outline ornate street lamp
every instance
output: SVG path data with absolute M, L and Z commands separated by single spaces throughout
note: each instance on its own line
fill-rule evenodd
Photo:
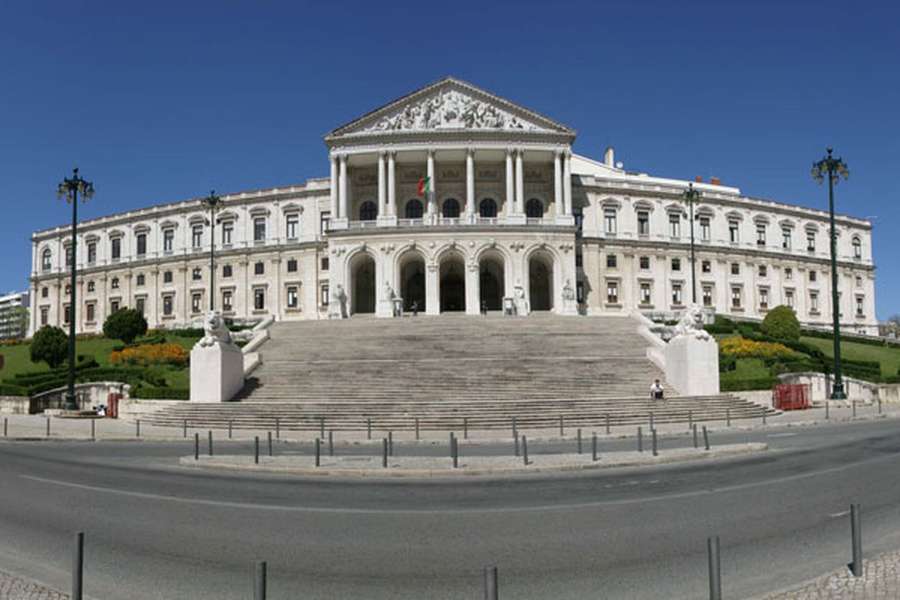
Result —
M 832 388 L 831 399 L 846 399 L 842 378 L 840 347 L 840 326 L 839 322 L 840 314 L 836 258 L 837 249 L 836 244 L 836 234 L 834 214 L 834 186 L 842 176 L 845 180 L 850 175 L 847 166 L 840 158 L 833 158 L 832 153 L 833 149 L 829 147 L 825 158 L 814 163 L 811 172 L 813 178 L 821 184 L 827 176 L 829 195 L 830 235 L 830 248 L 831 270 L 834 369 L 834 377 Z
M 57 194 L 60 199 L 64 199 L 72 205 L 71 248 L 71 262 L 70 266 L 71 274 L 69 312 L 68 385 L 63 406 L 63 410 L 78 410 L 75 394 L 76 340 L 76 304 L 77 298 L 76 291 L 77 208 L 79 195 L 83 203 L 94 195 L 94 188 L 92 183 L 80 177 L 78 168 L 74 168 L 72 178 L 66 178 L 58 184 Z
M 211 190 L 209 195 L 202 199 L 202 203 L 209 209 L 210 213 L 209 221 L 210 227 L 210 274 L 209 307 L 210 311 L 214 311 L 214 305 L 215 259 L 215 213 L 221 205 L 222 201 L 220 197 L 216 195 L 214 190 Z
M 683 197 L 688 204 L 689 208 L 690 230 L 690 252 L 691 274 L 692 296 L 692 303 L 696 305 L 697 301 L 695 252 L 694 215 L 694 204 L 701 197 L 701 193 L 693 188 L 693 183 L 689 183 L 688 189 L 683 192 Z

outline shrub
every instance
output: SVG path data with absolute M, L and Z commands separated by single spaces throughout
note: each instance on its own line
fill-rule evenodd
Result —
M 720 383 L 720 392 L 749 391 L 768 390 L 773 388 L 777 381 L 775 377 L 770 376 L 763 377 L 743 379 L 725 380 Z
M 720 355 L 719 360 L 719 371 L 722 372 L 735 371 L 737 365 L 736 358 L 733 356 Z
M 736 336 L 721 340 L 720 345 L 720 351 L 723 355 L 738 358 L 758 358 L 766 360 L 777 359 L 792 359 L 803 358 L 798 353 L 779 343 L 765 342 L 750 340 L 740 336 Z
M 187 365 L 188 353 L 180 344 L 168 343 L 162 344 L 150 344 L 128 347 L 118 351 L 111 352 L 109 361 L 113 364 L 122 364 L 146 366 L 161 364 L 167 364 L 177 366 Z
M 146 334 L 148 327 L 147 322 L 143 315 L 137 309 L 122 309 L 109 315 L 104 323 L 103 328 L 104 335 L 109 338 L 121 340 L 126 344 L 132 343 L 136 337 Z
M 795 341 L 800 339 L 800 324 L 792 308 L 784 305 L 780 305 L 769 311 L 763 321 L 760 330 L 765 334 L 777 339 L 791 340 Z
M 142 386 L 132 390 L 131 397 L 138 399 L 160 399 L 183 400 L 190 400 L 189 389 L 178 388 Z
M 30 357 L 32 362 L 46 362 L 51 369 L 58 367 L 66 360 L 68 351 L 68 338 L 61 328 L 50 326 L 44 326 L 35 333 L 30 348 Z
M 0 383 L 0 396 L 28 396 L 27 391 L 24 387 L 16 385 L 5 383 Z

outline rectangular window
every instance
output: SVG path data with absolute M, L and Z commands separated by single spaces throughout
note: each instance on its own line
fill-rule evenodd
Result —
M 198 267 L 195 267 L 192 271 L 192 280 L 197 281 L 202 280 L 202 269 Z
M 70 246 L 66 246 L 65 249 L 65 264 L 67 268 L 71 268 L 72 264 L 72 247 Z
M 295 214 L 289 214 L 286 219 L 286 238 L 289 240 L 294 240 L 298 238 L 299 230 L 299 215 Z
M 819 308 L 818 305 L 818 292 L 810 292 L 809 297 L 810 295 L 810 304 L 809 309 L 811 313 L 818 313 Z
M 608 254 L 606 258 L 606 267 L 612 269 L 617 268 L 617 256 L 613 254 Z
M 792 280 L 792 277 L 793 273 L 792 268 L 788 267 L 784 269 L 785 279 L 788 280 Z
M 254 288 L 254 310 L 265 310 L 265 290 L 262 288 Z
M 758 268 L 758 276 L 761 277 L 767 277 L 767 266 L 765 265 L 759 265 Z
M 111 260 L 117 260 L 121 258 L 121 238 L 115 238 L 111 240 Z
M 222 277 L 224 278 L 228 278 L 232 277 L 233 272 L 232 267 L 233 266 L 229 264 L 225 264 L 222 268 Z
M 740 275 L 740 264 L 738 263 L 731 263 L 731 265 L 730 269 L 731 275 Z
M 855 238 L 852 240 L 853 256 L 856 259 L 862 259 L 862 247 L 861 242 L 859 238 Z
M 298 263 L 296 259 L 292 258 L 287 261 L 287 272 L 294 273 L 292 272 L 297 272 L 298 268 Z
M 233 308 L 232 303 L 233 294 L 231 290 L 226 290 L 222 292 L 222 306 L 224 312 L 231 312 Z
M 234 224 L 232 221 L 222 222 L 222 229 L 221 234 L 222 242 L 223 246 L 230 246 L 233 242 L 233 238 Z
M 331 214 L 327 211 L 320 213 L 320 232 L 322 235 L 327 234 L 330 222 Z
M 172 271 L 165 271 L 163 274 L 163 283 L 172 283 L 173 279 L 173 275 Z
M 327 307 L 329 303 L 329 288 L 328 284 L 322 284 L 320 291 L 320 303 L 322 307 Z
M 49 294 L 49 288 L 45 287 L 44 286 L 41 290 L 41 297 L 44 298 L 48 298 Z M 93 284 L 93 282 L 89 282 L 89 288 L 90 288 L 91 284 Z M 90 290 L 88 291 L 92 291 L 92 289 L 88 289 Z
M 672 284 L 672 304 L 676 306 L 682 305 L 682 284 Z
M 147 235 L 144 233 L 139 233 L 136 237 L 136 254 L 139 256 L 144 256 L 147 251 Z
M 815 252 L 816 248 L 816 235 L 814 231 L 807 231 L 807 251 L 811 252 Z
M 92 324 L 95 320 L 95 306 L 92 302 L 86 305 L 86 321 Z
M 757 246 L 766 246 L 766 226 L 763 224 L 757 224 L 756 230 L 757 232 Z
M 145 285 L 145 275 L 142 273 L 137 275 L 136 280 L 136 286 L 140 287 Z
M 742 287 L 736 286 L 732 288 L 732 302 L 731 304 L 733 309 L 740 309 L 742 305 Z
M 166 229 L 163 233 L 163 249 L 164 253 L 172 253 L 174 244 L 174 229 Z
M 295 286 L 288 286 L 287 291 L 287 308 L 292 309 L 298 308 L 298 288 Z
M 70 320 L 70 307 L 67 303 L 63 308 L 64 320 L 64 324 L 69 324 Z
M 651 284 L 646 282 L 640 283 L 640 301 L 642 305 L 651 305 Z
M 264 263 L 260 261 L 261 262 L 258 262 L 254 263 L 254 274 L 257 275 L 263 275 L 265 271 Z
M 791 228 L 782 228 L 782 245 L 783 249 L 790 250 L 792 247 L 792 232 Z
M 260 242 L 265 241 L 266 235 L 266 221 L 265 217 L 257 217 L 253 219 L 254 233 L 254 242 Z
M 794 306 L 794 294 L 793 290 L 785 290 L 785 303 L 788 307 L 793 308 Z
M 174 295 L 163 295 L 163 316 L 170 316 L 173 314 L 174 300 Z
M 89 264 L 93 264 L 96 262 L 97 252 L 97 247 L 95 242 L 90 242 L 87 246 L 87 260 Z
M 817 272 L 813 270 L 809 270 L 809 281 L 812 282 L 816 282 L 817 280 Z
M 676 213 L 669 213 L 670 237 L 676 238 L 680 237 L 681 215 Z
M 638 211 L 637 215 L 638 223 L 638 234 L 644 236 L 649 235 L 649 212 L 645 211 Z
M 639 265 L 640 269 L 644 270 L 648 270 L 650 267 L 650 258 L 646 256 L 641 256 L 639 259 Z
M 119 311 L 120 306 L 120 302 L 117 300 L 112 300 L 110 303 L 110 313 L 114 313 Z
M 42 326 L 44 326 L 48 324 L 49 316 L 49 311 L 47 307 L 42 307 L 41 310 L 41 314 L 40 321 Z
M 860 276 L 856 276 L 855 280 L 855 284 L 857 288 L 863 287 L 862 286 L 862 277 Z
M 700 236 L 702 241 L 710 241 L 711 236 L 710 219 L 709 217 L 702 216 L 699 218 L 700 230 Z
M 677 272 L 681 270 L 681 259 L 679 258 L 672 258 L 671 262 L 671 266 L 672 270 Z
M 615 235 L 617 232 L 617 214 L 615 209 L 604 209 L 604 216 L 605 232 L 606 234 Z
M 618 282 L 613 281 L 609 281 L 607 284 L 607 302 L 611 304 L 618 304 L 619 299 L 618 296 Z
M 191 305 L 192 313 L 197 313 L 201 312 L 202 308 L 202 293 L 193 293 L 191 297 Z
M 712 306 L 712 299 L 713 291 L 711 286 L 703 286 L 702 291 L 702 298 L 703 306 L 708 307 Z
M 329 257 L 322 257 L 321 260 L 321 270 L 324 271 L 328 271 L 329 269 Z
M 709 260 L 705 260 L 701 262 L 701 269 L 702 273 L 710 273 L 711 271 L 711 263 Z
M 192 248 L 197 249 L 202 248 L 203 225 L 194 225 L 192 228 Z
M 734 244 L 739 243 L 740 239 L 739 229 L 740 223 L 738 220 L 732 219 L 728 221 L 729 233 L 729 241 Z
M 769 305 L 769 298 L 768 289 L 764 288 L 759 288 L 759 306 L 760 310 L 767 310 Z
M 145 299 L 142 297 L 136 298 L 135 303 L 135 308 L 141 315 L 145 315 Z
M 856 316 L 860 317 L 864 316 L 864 296 L 856 296 Z

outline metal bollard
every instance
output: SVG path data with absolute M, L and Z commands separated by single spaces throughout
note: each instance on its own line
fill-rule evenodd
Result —
M 577 454 L 582 454 L 582 429 L 578 427 L 577 432 Z
M 95 435 L 95 420 L 91 418 L 91 440 L 94 440 L 96 436 Z M 4 419 L 4 436 L 6 436 L 6 423 Z
M 649 427 L 651 430 L 655 429 L 654 422 L 654 413 L 650 411 L 649 416 Z
M 315 466 L 318 467 L 320 466 L 320 460 L 321 452 L 320 443 L 320 438 L 315 438 Z
M 643 452 L 643 440 L 642 427 L 639 426 L 637 432 L 637 442 L 638 452 Z
M 324 438 L 325 436 L 325 417 L 319 417 L 320 425 L 320 438 Z
M 852 418 L 856 418 L 857 414 L 856 408 L 857 404 L 857 402 L 858 401 L 854 400 L 852 402 Z
M 387 469 L 388 463 L 388 442 L 387 438 L 383 438 L 382 459 L 382 467 Z
M 458 442 L 454 435 L 451 433 L 450 443 L 451 447 L 451 453 L 453 468 L 458 468 Z
M 50 437 L 51 430 L 50 422 L 50 418 L 46 416 L 46 437 Z
M 880 397 L 877 399 L 878 407 L 878 414 L 882 414 L 882 401 Z
M 195 433 L 194 438 L 194 456 L 195 460 L 199 460 L 199 433 Z
M 825 404 L 825 419 L 828 420 L 829 418 L 829 403 L 826 399 Z
M 138 418 L 136 421 L 136 437 L 140 437 L 140 421 Z
M 764 408 L 763 407 L 762 414 L 762 424 L 765 426 L 767 423 L 767 410 Z
M 259 464 L 259 437 L 255 435 L 254 440 L 254 462 L 255 464 Z
M 707 542 L 708 550 L 709 580 L 709 596 L 710 600 L 721 600 L 721 574 L 720 549 L 719 536 L 709 537 Z
M 730 409 L 731 408 L 726 408 L 726 426 L 729 427 L 731 426 Z
M 610 416 L 608 413 L 605 416 L 606 435 L 610 435 L 611 431 L 611 421 Z
M 276 416 L 275 420 L 276 430 L 276 438 L 280 439 L 280 418 Z
M 523 461 L 525 466 L 529 465 L 528 451 L 527 442 L 527 437 L 523 434 L 522 439 Z
M 208 433 L 208 452 L 209 456 L 213 456 L 213 435 L 211 430 L 209 430 Z
M 272 432 L 270 431 L 268 432 L 267 433 L 267 444 L 268 456 L 272 457 L 273 455 L 273 443 Z
M 860 504 L 851 504 L 851 528 L 852 550 L 852 561 L 850 566 L 852 572 L 855 577 L 861 577 L 864 571 L 863 566 L 863 560 L 861 534 L 860 511 Z
M 468 417 L 464 417 L 463 420 L 463 425 L 464 439 L 468 439 Z
M 707 427 L 703 425 L 703 434 L 705 450 L 708 451 L 710 450 L 709 440 Z
M 698 447 L 698 438 L 697 425 L 693 424 L 692 430 L 693 442 L 693 446 L 696 450 Z
M 652 453 L 653 457 L 658 456 L 657 447 L 657 432 L 654 428 L 651 433 L 652 435 Z
M 484 568 L 484 600 L 499 600 L 498 579 L 498 568 L 495 566 L 490 566 Z
M 592 437 L 592 461 L 598 461 L 598 452 L 597 435 L 595 431 Z
M 3 435 L 6 437 L 8 436 L 8 418 L 4 417 Z
M 690 431 L 693 427 L 693 425 L 692 410 L 688 410 L 688 428 Z
M 371 440 L 372 428 L 372 423 L 371 418 L 367 418 L 367 439 Z
M 267 565 L 265 561 L 261 561 L 256 563 L 255 575 L 254 596 L 254 600 L 266 600 L 267 590 Z
M 515 457 L 519 457 L 520 455 L 520 448 L 519 437 L 515 435 L 514 441 L 515 453 Z
M 420 438 L 420 434 L 419 419 L 417 416 L 415 419 L 415 439 L 418 441 Z
M 329 456 L 333 457 L 334 455 L 333 431 L 329 430 L 328 435 L 328 440 Z
M 565 434 L 564 433 L 564 416 L 560 414 L 559 419 L 559 429 L 560 435 L 562 438 Z
M 187 436 L 187 420 L 184 420 L 183 423 L 183 437 L 186 438 Z
M 393 438 L 392 431 L 388 431 L 388 450 L 389 456 L 393 457 L 394 453 L 393 446 Z
M 83 596 L 83 584 L 84 532 L 77 532 L 75 538 L 75 546 L 73 555 L 71 600 L 82 600 Z
M 233 424 L 232 420 L 229 420 L 228 425 L 228 439 L 232 439 L 232 436 Z

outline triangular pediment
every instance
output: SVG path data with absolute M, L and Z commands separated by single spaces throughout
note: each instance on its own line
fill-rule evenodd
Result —
M 446 78 L 392 102 L 332 131 L 327 137 L 361 136 L 400 132 L 502 131 L 569 135 L 574 136 L 575 131 L 550 119 L 467 83 L 453 78 Z

